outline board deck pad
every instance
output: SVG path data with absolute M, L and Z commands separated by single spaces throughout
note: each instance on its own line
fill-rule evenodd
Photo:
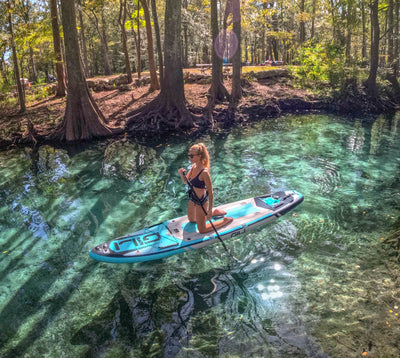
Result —
M 115 263 L 122 263 L 139 262 L 159 259 L 183 252 L 200 248 L 218 241 L 217 235 L 214 231 L 202 234 L 198 232 L 196 223 L 189 223 L 187 216 L 184 216 L 157 224 L 125 236 L 114 239 L 93 248 L 89 253 L 92 258 L 101 261 Z M 222 240 L 238 235 L 274 220 L 291 210 L 303 201 L 303 195 L 293 190 L 291 191 L 282 191 L 243 200 L 219 206 L 218 208 L 227 212 L 226 217 L 232 217 L 233 221 L 217 230 Z M 218 217 L 212 220 L 217 221 Z

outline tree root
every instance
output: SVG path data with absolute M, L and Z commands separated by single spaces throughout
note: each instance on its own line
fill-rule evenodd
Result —
M 132 133 L 143 132 L 155 134 L 186 131 L 195 128 L 199 122 L 203 122 L 203 116 L 198 116 L 189 111 L 185 103 L 180 103 L 164 96 L 160 95 L 143 107 L 131 112 L 127 114 L 128 120 L 126 126 L 126 130 Z

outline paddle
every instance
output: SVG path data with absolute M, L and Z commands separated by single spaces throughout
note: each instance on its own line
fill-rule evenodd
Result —
M 226 246 L 224 242 L 220 236 L 211 219 L 209 221 L 218 238 L 226 251 L 227 251 L 230 256 L 235 259 L 229 251 Z M 185 178 L 187 183 L 192 191 L 194 197 L 200 202 L 200 200 L 197 195 L 191 182 L 187 177 L 184 171 L 183 174 Z M 207 217 L 207 213 L 202 204 L 201 207 L 206 217 Z

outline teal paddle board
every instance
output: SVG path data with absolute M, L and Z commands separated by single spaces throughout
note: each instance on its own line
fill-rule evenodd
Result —
M 93 259 L 111 263 L 131 263 L 162 259 L 169 256 L 201 248 L 219 241 L 215 232 L 199 233 L 196 224 L 189 222 L 187 216 L 177 218 L 154 225 L 125 236 L 119 237 L 99 245 L 90 250 L 89 254 Z M 218 208 L 227 212 L 226 217 L 232 217 L 234 221 L 217 230 L 221 239 L 224 240 L 239 235 L 275 220 L 300 204 L 305 197 L 295 190 L 277 192 L 272 194 L 255 197 L 219 206 Z

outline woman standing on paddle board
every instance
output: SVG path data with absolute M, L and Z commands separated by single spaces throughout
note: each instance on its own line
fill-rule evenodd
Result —
M 187 212 L 189 221 L 197 223 L 197 226 L 200 233 L 205 233 L 215 230 L 210 223 L 206 224 L 206 220 L 210 221 L 212 216 L 224 215 L 227 213 L 216 209 L 213 212 L 213 191 L 211 179 L 209 172 L 210 163 L 208 151 L 206 147 L 203 143 L 199 143 L 192 146 L 189 151 L 188 155 L 192 164 L 193 164 L 186 178 L 191 182 L 191 188 L 189 191 L 189 202 Z M 212 223 L 216 229 L 217 229 L 231 222 L 234 219 L 224 217 L 223 219 Z M 186 170 L 183 167 L 178 170 L 182 181 L 184 184 L 188 183 L 184 174 Z M 206 210 L 207 216 L 205 214 L 201 206 Z

